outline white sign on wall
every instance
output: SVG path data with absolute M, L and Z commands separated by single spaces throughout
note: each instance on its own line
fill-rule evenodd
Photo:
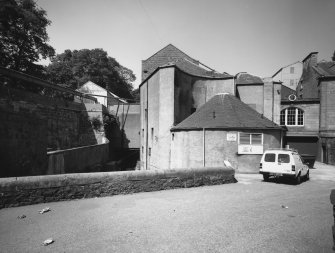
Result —
M 227 141 L 232 141 L 236 142 L 237 140 L 237 134 L 235 133 L 227 133 Z
M 263 154 L 263 145 L 238 145 L 238 154 Z

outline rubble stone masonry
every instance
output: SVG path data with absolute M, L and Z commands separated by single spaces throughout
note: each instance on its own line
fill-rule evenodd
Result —
M 334 224 L 332 228 L 333 238 L 333 242 L 334 244 L 333 249 L 335 252 L 335 190 L 334 188 L 331 192 L 330 199 L 331 203 L 333 206 L 333 212 L 334 220 Z
M 43 170 L 47 170 L 47 150 L 58 150 L 81 146 L 92 145 L 97 144 L 96 136 L 88 118 L 88 113 L 84 104 L 70 102 L 54 99 L 29 92 L 1 87 L 0 92 L 0 160 L 1 164 L 0 177 L 18 176 L 39 175 L 44 174 Z
M 4 178 L 0 179 L 0 208 L 17 206 L 57 201 L 86 198 L 109 196 L 121 194 L 127 194 L 139 192 L 148 192 L 169 189 L 195 187 L 205 185 L 215 185 L 229 183 L 235 183 L 234 172 L 233 168 L 196 168 L 192 169 L 165 170 L 133 171 L 112 172 L 90 173 L 70 174 L 28 177 L 14 178 Z

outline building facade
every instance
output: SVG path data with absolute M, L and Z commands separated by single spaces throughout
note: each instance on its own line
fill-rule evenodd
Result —
M 272 76 L 273 80 L 278 82 L 282 82 L 283 85 L 291 89 L 296 90 L 296 88 L 302 75 L 303 63 L 299 61 L 296 62 L 281 68 Z
M 248 134 L 251 141 L 253 134 L 262 134 L 262 142 L 263 148 L 289 146 L 296 149 L 306 157 L 313 157 L 322 162 L 334 164 L 335 123 L 333 122 L 335 110 L 335 95 L 334 66 L 333 62 L 317 62 L 317 52 L 312 52 L 301 62 L 297 62 L 283 68 L 272 77 L 262 78 L 242 72 L 234 76 L 224 73 L 219 73 L 192 58 L 170 44 L 146 60 L 142 62 L 143 80 L 140 86 L 141 114 L 140 144 L 141 148 L 141 169 L 163 169 L 205 166 L 218 166 L 227 160 L 237 169 L 256 172 L 258 168 L 256 162 L 259 154 L 239 154 L 241 136 Z M 270 129 L 258 129 L 249 122 L 243 126 L 226 128 L 224 126 L 195 128 L 198 122 L 193 122 L 194 125 L 186 129 L 180 126 L 196 116 L 203 107 L 208 105 L 211 99 L 222 93 L 227 93 L 238 100 L 253 112 L 258 113 L 262 119 L 268 120 L 278 128 Z M 231 111 L 223 115 L 230 120 L 240 113 Z M 207 113 L 215 117 L 217 112 L 216 108 L 220 108 L 220 102 L 216 102 L 213 111 Z M 288 80 L 294 80 L 293 85 Z M 283 128 L 287 130 L 284 135 Z M 232 141 L 235 137 L 236 143 Z

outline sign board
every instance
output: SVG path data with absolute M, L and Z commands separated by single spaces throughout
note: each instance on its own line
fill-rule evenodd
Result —
M 263 154 L 263 145 L 238 145 L 238 154 Z
M 235 133 L 227 133 L 227 141 L 229 141 L 236 142 L 237 140 L 237 134 Z

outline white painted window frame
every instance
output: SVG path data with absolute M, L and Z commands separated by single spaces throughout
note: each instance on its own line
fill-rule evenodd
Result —
M 264 142 L 264 134 L 262 133 L 252 133 L 242 132 L 238 132 L 238 154 L 263 154 Z M 249 144 L 241 144 L 240 141 L 240 137 L 241 133 L 245 134 L 249 134 Z M 252 144 L 252 135 L 254 134 L 260 134 L 261 136 L 261 144 Z
M 283 109 L 285 113 L 284 124 L 285 126 L 294 127 L 303 127 L 305 122 L 305 114 L 304 110 L 301 109 L 297 107 L 288 107 L 284 109 Z M 295 108 L 295 124 L 293 125 L 288 125 L 288 109 L 290 108 Z M 300 109 L 302 112 L 303 119 L 303 123 L 302 125 L 298 125 L 298 113 Z M 281 116 L 281 113 L 280 114 Z

